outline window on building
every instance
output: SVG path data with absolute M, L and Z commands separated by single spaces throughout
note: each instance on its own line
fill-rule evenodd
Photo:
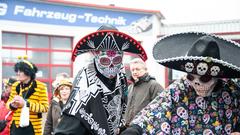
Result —
M 52 94 L 52 88 L 51 83 L 55 80 L 56 74 L 63 72 L 68 73 L 71 77 L 73 73 L 73 65 L 71 61 L 71 54 L 73 46 L 72 39 L 71 37 L 64 37 L 58 36 L 44 35 L 28 34 L 22 33 L 2 32 L 2 39 L 2 75 L 3 79 L 8 78 L 15 75 L 13 67 L 17 60 L 18 56 L 28 55 L 28 60 L 32 62 L 37 66 L 39 70 L 37 74 L 37 79 L 41 81 L 46 83 L 48 87 L 49 94 Z

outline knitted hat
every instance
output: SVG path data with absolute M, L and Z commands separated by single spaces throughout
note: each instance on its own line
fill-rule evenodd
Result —
M 60 80 L 56 86 L 55 90 L 54 91 L 54 96 L 59 96 L 59 93 L 60 89 L 59 88 L 64 85 L 66 86 L 70 86 L 68 87 L 72 88 L 72 84 L 71 80 L 67 79 L 64 79 Z

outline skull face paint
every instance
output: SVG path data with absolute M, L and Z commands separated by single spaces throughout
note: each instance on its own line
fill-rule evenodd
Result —
M 204 76 L 202 76 L 190 74 L 187 76 L 188 83 L 189 82 L 190 84 L 194 89 L 199 96 L 205 97 L 211 95 L 212 92 L 217 82 L 217 78 L 208 78 Z M 192 77 L 188 77 L 188 76 L 190 76 Z
M 95 53 L 95 57 L 96 67 L 99 72 L 104 76 L 111 79 L 112 78 L 113 78 L 120 72 L 121 64 L 122 66 L 122 61 L 123 53 L 119 51 L 109 50 L 105 50 L 107 51 L 99 51 Z

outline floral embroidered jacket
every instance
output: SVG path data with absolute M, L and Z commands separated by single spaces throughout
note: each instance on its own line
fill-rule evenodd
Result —
M 190 86 L 186 80 L 182 79 L 175 82 L 169 86 L 167 90 L 162 91 L 160 95 L 157 97 L 145 108 L 137 115 L 131 124 L 136 124 L 140 126 L 143 130 L 143 134 L 152 135 L 165 135 L 169 134 L 174 135 L 186 135 L 184 134 L 197 135 L 199 134 L 204 135 L 212 135 L 216 134 L 220 135 L 225 135 L 229 134 L 239 128 L 239 123 L 240 111 L 239 102 L 240 98 L 239 94 L 240 90 L 236 84 L 231 81 L 225 82 L 221 80 L 218 83 L 212 93 L 209 97 L 202 97 L 197 95 L 194 89 Z

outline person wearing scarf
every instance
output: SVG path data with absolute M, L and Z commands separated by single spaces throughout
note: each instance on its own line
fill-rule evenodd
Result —
M 129 62 L 129 65 L 131 73 L 131 79 L 133 83 L 129 85 L 128 90 L 128 100 L 127 105 L 126 112 L 124 116 L 126 123 L 126 125 L 128 125 L 138 112 L 139 112 L 155 98 L 163 88 L 156 80 L 155 78 L 150 75 L 149 75 L 146 63 L 139 58 L 135 58 Z
M 47 88 L 45 84 L 35 79 L 36 78 L 36 74 L 38 70 L 36 66 L 34 64 L 27 60 L 20 60 L 15 64 L 14 69 L 16 73 L 18 82 L 17 82 L 12 85 L 12 89 L 10 95 L 10 97 L 7 103 L 7 106 L 13 111 L 13 115 L 11 123 L 10 131 L 10 135 L 42 135 L 42 113 L 47 112 L 48 110 L 48 99 Z M 22 127 L 20 123 L 20 118 L 22 111 L 23 106 L 24 107 L 29 107 L 29 125 L 27 126 Z
M 124 93 L 127 89 L 127 82 L 122 61 L 123 57 L 123 52 L 125 51 L 139 55 L 143 60 L 147 59 L 146 53 L 138 42 L 127 34 L 120 32 L 113 26 L 109 25 L 103 25 L 95 32 L 89 34 L 80 40 L 77 44 L 73 52 L 73 61 L 76 56 L 90 50 L 94 57 L 91 63 L 81 69 L 75 78 L 73 85 L 73 89 L 68 101 L 64 109 L 62 118 L 55 131 L 55 135 L 104 135 L 114 135 L 118 134 L 118 130 L 124 123 L 123 116 L 126 106 L 126 97 Z
M 56 81 L 56 83 L 54 93 L 54 95 L 51 101 L 51 104 L 48 110 L 48 111 L 45 124 L 44 129 L 43 135 L 52 135 L 60 119 L 61 113 L 61 112 L 67 101 L 70 95 L 70 93 L 72 89 L 72 83 L 70 79 L 71 78 L 62 78 Z

